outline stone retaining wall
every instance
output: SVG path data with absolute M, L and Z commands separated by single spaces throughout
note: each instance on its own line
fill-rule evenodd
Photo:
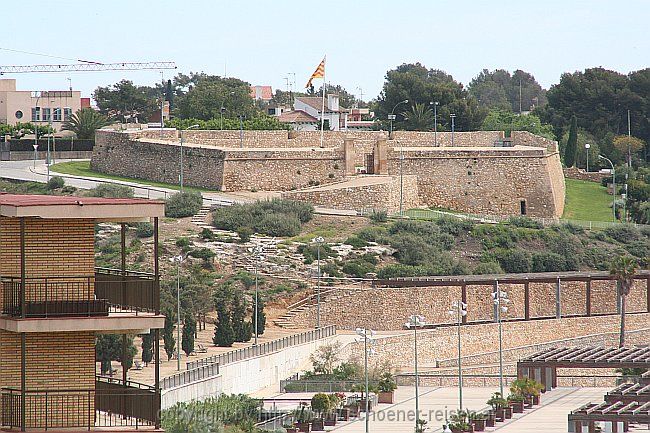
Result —
M 587 172 L 582 169 L 579 169 L 575 167 L 569 168 L 563 168 L 564 177 L 579 180 L 590 181 L 600 183 L 602 179 L 611 175 L 606 173 L 596 172 Z
M 354 329 L 358 327 L 366 327 L 381 331 L 402 329 L 407 317 L 416 312 L 423 315 L 431 323 L 454 323 L 448 312 L 452 302 L 461 298 L 461 287 L 449 286 L 434 287 L 358 289 L 353 295 L 321 303 L 321 324 L 326 325 L 336 324 L 339 329 Z M 556 317 L 556 283 L 529 283 L 530 318 Z M 468 321 L 491 321 L 494 316 L 491 294 L 495 288 L 491 285 L 467 285 Z M 586 284 L 582 282 L 562 282 L 560 294 L 561 312 L 563 316 L 586 314 Z M 617 307 L 615 282 L 610 280 L 591 282 L 591 304 L 592 314 L 616 313 Z M 500 290 L 506 290 L 511 301 L 508 312 L 502 318 L 524 318 L 524 284 L 499 284 Z M 627 312 L 648 312 L 647 298 L 648 279 L 637 279 L 627 299 Z M 292 317 L 292 323 L 298 327 L 315 327 L 315 305 Z

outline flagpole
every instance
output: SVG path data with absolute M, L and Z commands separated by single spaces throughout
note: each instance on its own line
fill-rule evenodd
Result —
M 321 124 L 320 143 L 320 147 L 322 148 L 324 147 L 323 143 L 324 133 L 324 127 L 325 105 L 325 100 L 326 78 L 326 67 L 325 65 L 323 72 L 322 98 Z M 323 61 L 325 64 L 326 60 L 326 56 L 325 54 Z

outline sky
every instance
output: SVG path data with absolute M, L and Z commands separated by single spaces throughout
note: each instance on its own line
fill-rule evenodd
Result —
M 2 7 L 3 20 L 0 29 L 0 65 L 63 64 L 79 59 L 108 63 L 112 62 L 175 61 L 178 71 L 163 71 L 165 80 L 178 72 L 202 71 L 208 74 L 234 76 L 255 85 L 267 85 L 286 90 L 286 76 L 296 83 L 294 90 L 301 90 L 323 57 L 327 54 L 326 79 L 367 100 L 377 97 L 382 88 L 386 72 L 403 63 L 419 62 L 427 67 L 444 70 L 465 85 L 483 69 L 522 69 L 533 74 L 545 89 L 558 82 L 562 73 L 598 66 L 626 73 L 650 66 L 650 0 L 545 0 L 541 1 L 471 0 L 354 0 L 306 1 L 284 0 L 177 1 L 109 0 L 59 0 L 52 2 L 29 0 L 4 0 Z M 17 79 L 19 90 L 67 90 L 69 77 L 73 88 L 88 97 L 96 87 L 108 85 L 123 79 L 150 85 L 162 78 L 159 71 L 112 71 L 96 72 L 10 74 L 3 77 Z M 62 57 L 55 58 L 8 51 L 16 50 Z

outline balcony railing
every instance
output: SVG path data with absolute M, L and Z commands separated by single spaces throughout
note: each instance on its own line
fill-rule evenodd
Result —
M 94 276 L 87 276 L 71 277 L 55 277 L 29 278 L 25 279 L 24 312 L 26 318 L 41 317 L 90 316 L 104 316 L 108 314 L 108 304 L 106 299 L 96 299 L 93 292 Z M 21 279 L 14 277 L 2 278 L 2 288 L 3 298 L 2 313 L 14 317 L 22 317 L 23 311 L 23 299 Z
M 129 382 L 125 385 L 120 381 L 97 378 L 95 389 L 25 390 L 25 427 L 42 429 L 57 428 L 67 428 L 124 427 L 155 426 L 160 408 L 160 400 L 154 389 L 148 386 Z M 22 391 L 16 389 L 2 388 L 1 406 L 3 427 L 20 428 L 22 419 L 21 404 Z
M 2 314 L 17 317 L 23 317 L 23 298 L 24 300 L 24 318 L 101 316 L 106 316 L 109 312 L 122 313 L 155 313 L 159 311 L 159 285 L 152 274 L 133 272 L 123 272 L 119 270 L 98 268 L 93 276 L 73 276 L 25 278 L 24 296 L 21 279 L 17 277 L 2 278 Z

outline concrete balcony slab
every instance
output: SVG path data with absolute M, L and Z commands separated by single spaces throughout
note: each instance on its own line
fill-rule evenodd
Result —
M 86 332 L 90 331 L 107 333 L 126 334 L 140 334 L 147 333 L 151 329 L 160 329 L 164 327 L 165 316 L 148 313 L 123 313 L 111 313 L 107 316 L 91 317 L 32 318 L 23 319 L 6 316 L 0 316 L 0 329 L 11 332 L 22 333 L 76 332 Z

